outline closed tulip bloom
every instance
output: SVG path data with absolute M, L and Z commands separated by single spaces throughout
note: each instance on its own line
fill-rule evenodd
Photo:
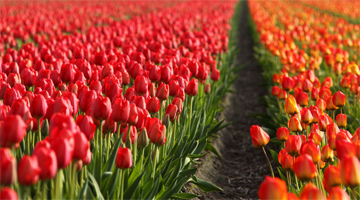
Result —
M 307 124 L 311 123 L 313 121 L 313 117 L 310 109 L 309 109 L 305 107 L 300 111 L 301 115 L 301 122 Z
M 32 156 L 25 155 L 20 161 L 18 166 L 18 170 L 17 177 L 18 175 L 18 180 L 20 184 L 29 186 L 35 184 L 39 179 L 39 177 L 41 170 L 38 164 L 38 161 L 36 157 Z
M 250 129 L 250 133 L 252 141 L 252 142 L 255 148 L 260 148 L 266 146 L 270 139 L 269 135 L 259 126 L 257 125 L 252 125 Z
M 280 88 L 277 86 L 273 86 L 271 92 L 272 95 L 277 97 L 278 96 L 280 92 Z
M 76 70 L 75 72 L 75 65 L 71 64 L 65 64 L 61 67 L 60 72 L 60 78 L 63 82 L 68 83 L 74 80 Z
M 25 113 L 29 111 L 28 105 L 27 104 L 26 99 L 17 99 L 16 101 L 15 99 L 11 107 L 10 112 L 9 114 L 12 115 L 20 115 L 22 118 L 25 114 Z
M 282 180 L 276 177 L 273 178 L 269 176 L 266 176 L 264 181 L 261 184 L 259 188 L 258 193 L 259 199 L 264 200 L 271 199 L 286 200 L 287 198 L 287 187 L 285 181 Z
M 114 121 L 120 123 L 126 122 L 128 120 L 130 112 L 130 102 L 125 99 L 118 98 L 113 102 L 112 107 L 112 112 L 111 116 Z
M 308 94 L 305 92 L 301 91 L 296 97 L 296 99 L 297 103 L 301 106 L 306 106 L 308 105 L 309 97 L 308 99 Z
M 311 104 L 310 108 L 311 114 L 313 118 L 312 122 L 311 122 L 312 124 L 317 123 L 319 122 L 320 112 L 320 111 L 316 106 L 312 106 Z
M 58 166 L 59 169 L 63 169 L 67 167 L 70 163 L 72 159 L 74 151 L 74 146 L 72 146 L 71 141 L 67 139 L 61 138 L 57 139 L 55 139 L 51 144 L 51 149 L 53 149 L 56 155 Z
M 131 149 L 119 147 L 117 153 L 115 161 L 117 168 L 122 169 L 127 169 L 131 167 L 133 162 L 132 159 L 132 154 L 130 150 Z
M 286 91 L 282 89 L 281 89 L 279 93 L 278 98 L 279 100 L 283 100 L 287 98 L 287 96 L 288 96 Z
M 309 140 L 303 143 L 302 144 L 300 151 L 301 156 L 302 155 L 306 154 L 311 156 L 312 160 L 315 164 L 319 162 L 320 160 L 320 150 L 318 146 L 311 140 Z
M 300 199 L 305 200 L 324 200 L 325 198 L 324 194 L 322 193 L 320 189 L 317 188 L 314 184 L 310 182 L 306 185 L 305 186 L 302 191 L 299 197 Z
M 216 81 L 218 81 L 220 78 L 220 71 L 218 69 L 214 69 L 211 74 L 211 78 L 210 76 L 211 80 Z
M 87 112 L 91 106 L 93 101 L 94 100 L 96 99 L 98 95 L 97 94 L 94 90 L 91 90 L 84 92 L 83 96 L 80 99 L 80 108 L 83 112 Z
M 345 76 L 344 76 L 340 84 L 342 88 L 350 88 L 351 82 L 350 83 L 350 78 L 349 78 Z
M 30 109 L 30 111 L 33 117 L 38 118 L 39 118 L 43 117 L 46 113 L 48 107 L 47 102 L 44 96 L 40 95 L 35 95 L 31 102 Z
M 320 145 L 322 140 L 322 137 L 319 132 L 312 131 L 309 136 L 308 139 L 313 141 L 316 145 Z
M 353 142 L 355 149 L 356 155 L 358 158 L 359 160 L 360 158 L 360 140 L 355 141 Z
M 162 65 L 161 68 L 161 77 L 160 81 L 162 81 L 166 83 L 170 80 L 172 75 L 173 75 L 173 71 L 172 68 L 168 65 Z
M 337 125 L 341 128 L 345 128 L 347 124 L 347 116 L 344 114 L 341 113 L 336 116 L 336 121 Z
M 136 93 L 141 95 L 146 93 L 148 89 L 148 81 L 146 77 L 144 76 L 137 76 L 134 82 L 134 85 Z
M 325 111 L 327 106 L 326 107 L 326 103 L 325 100 L 321 99 L 317 99 L 316 102 L 316 107 L 318 107 L 322 113 L 323 112 Z
M 188 83 L 185 90 L 186 94 L 190 96 L 195 96 L 197 94 L 198 90 L 198 80 L 196 79 L 191 79 Z
M 283 169 L 287 171 L 292 171 L 293 169 L 294 160 L 292 156 L 290 154 L 286 153 L 282 156 L 281 162 L 280 163 Z
M 341 160 L 346 156 L 356 156 L 356 152 L 355 145 L 348 140 L 342 139 L 336 139 L 336 147 L 337 157 Z
M 60 96 L 56 98 L 53 105 L 54 109 L 54 113 L 61 113 L 67 115 L 72 115 L 74 111 L 70 101 L 67 97 L 63 96 Z
M 6 117 L 2 123 L 1 128 L 0 136 L 1 146 L 4 147 L 10 147 L 16 144 L 21 142 L 25 136 L 27 127 L 23 119 L 18 115 L 11 115 L 7 117 Z
M 0 180 L 0 184 L 3 185 L 9 185 L 13 184 L 14 180 L 14 173 L 16 169 L 16 159 L 11 155 L 10 150 L 11 149 L 5 148 L 0 148 L 0 174 L 1 172 Z
M 50 123 L 49 132 L 52 132 L 53 129 L 58 128 L 59 130 L 66 129 L 70 130 L 71 132 L 75 132 L 77 128 L 73 118 L 71 116 L 62 114 L 60 113 L 55 113 L 51 118 Z
M 289 130 L 285 127 L 281 127 L 277 129 L 276 135 L 278 140 L 281 141 L 286 141 L 288 139 L 289 135 Z
M 278 162 L 281 163 L 281 161 L 282 157 L 286 154 L 288 154 L 285 149 L 284 149 L 280 150 L 280 151 L 278 155 Z
M 177 114 L 177 110 L 178 110 L 177 106 L 174 104 L 169 104 L 165 112 L 165 116 L 168 115 L 170 120 L 170 121 L 174 122 L 176 118 Z
M 157 89 L 156 95 L 161 101 L 166 100 L 169 96 L 169 85 L 167 84 L 161 83 L 159 87 Z
M 343 185 L 351 187 L 355 187 L 360 185 L 360 162 L 356 156 L 344 156 L 344 157 L 341 161 L 340 166 L 340 170 L 341 180 Z
M 161 146 L 165 144 L 166 140 L 166 129 L 165 125 L 161 125 L 163 124 L 159 121 L 153 125 L 148 131 L 148 135 L 151 142 L 156 145 L 159 146 Z
M 178 81 L 176 80 L 170 80 L 169 83 L 169 95 L 173 97 L 175 97 L 178 93 L 179 88 L 180 86 Z
M 346 96 L 340 91 L 338 91 L 333 95 L 332 100 L 335 106 L 339 107 L 343 107 L 344 106 L 346 101 Z
M 329 145 L 326 145 L 322 147 L 321 154 L 321 160 L 324 162 L 332 162 L 334 157 L 334 153 L 332 149 L 331 149 Z
M 339 186 L 335 187 L 332 187 L 328 195 L 327 200 L 350 200 L 350 198 L 348 194 Z
M 21 78 L 22 82 L 26 87 L 30 87 L 34 85 L 36 80 L 36 73 L 34 69 L 32 68 L 26 68 L 21 71 Z
M 302 127 L 300 122 L 299 119 L 293 116 L 292 116 L 289 121 L 288 124 L 289 130 L 293 132 L 298 132 L 302 131 Z
M 294 115 L 298 113 L 299 113 L 299 112 L 295 98 L 291 96 L 291 97 L 286 98 L 284 108 L 285 112 L 290 115 Z
M 318 121 L 320 131 L 326 131 L 327 127 L 331 122 L 329 119 L 330 118 L 326 115 L 328 114 L 324 114 L 320 116 L 319 119 L 319 123 Z
M 93 101 L 91 108 L 92 117 L 98 120 L 102 121 L 107 119 L 111 113 L 111 103 L 109 98 L 108 97 L 104 97 L 100 95 Z
M 84 133 L 88 141 L 92 140 L 94 136 L 96 128 L 96 125 L 94 123 L 92 118 L 88 115 L 78 115 L 78 117 L 76 119 L 76 123 L 79 127 L 82 132 Z
M 316 167 L 311 158 L 312 157 L 306 154 L 298 157 L 295 161 L 293 166 L 293 170 L 298 179 L 308 181 L 313 179 L 316 175 Z
M 325 169 L 324 174 L 324 180 L 328 186 L 332 187 L 341 185 L 340 169 L 339 168 L 335 166 L 330 165 Z
M 55 152 L 53 150 L 46 147 L 37 147 L 36 152 L 34 149 L 33 156 L 37 157 L 38 164 L 41 170 L 39 177 L 40 177 L 40 180 L 49 180 L 55 177 L 58 168 L 56 156 Z
M 293 88 L 295 84 L 294 80 L 290 77 L 284 76 L 282 82 L 282 88 L 286 91 L 291 91 Z
M 75 144 L 74 149 L 73 159 L 82 160 L 84 159 L 87 154 L 87 150 L 90 148 L 90 144 L 87 138 L 84 133 L 83 133 L 79 131 L 74 133 L 74 140 Z
M 285 149 L 289 155 L 290 154 L 292 156 L 296 156 L 300 154 L 300 150 L 302 142 L 301 141 L 301 137 L 298 135 L 290 135 L 288 139 L 285 143 Z
M 149 73 L 149 79 L 153 82 L 158 82 L 160 80 L 161 76 L 161 74 L 160 67 L 156 65 L 152 65 L 150 68 Z
M 4 187 L 0 189 L 0 199 L 9 200 L 18 200 L 18 196 L 16 192 L 16 191 L 13 190 L 13 189 L 6 187 Z
M 319 89 L 314 87 L 311 92 L 311 99 L 315 101 L 318 99 L 319 99 Z
M 138 119 L 138 110 L 135 104 L 131 103 L 130 106 L 129 119 L 128 117 L 127 123 L 131 124 L 132 125 L 137 123 Z
M 310 92 L 312 90 L 313 86 L 312 82 L 308 79 L 306 79 L 303 81 L 302 90 L 305 92 Z
M 335 110 L 339 108 L 335 105 L 333 99 L 332 101 L 332 96 L 325 96 L 326 108 L 328 110 Z
M 147 104 L 147 110 L 151 113 L 157 113 L 160 109 L 161 105 L 160 100 L 156 97 L 150 97 L 152 98 L 148 99 Z

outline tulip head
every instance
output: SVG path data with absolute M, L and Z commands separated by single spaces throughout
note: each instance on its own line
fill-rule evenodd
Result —
M 282 180 L 276 177 L 273 178 L 269 176 L 266 176 L 265 179 L 260 186 L 258 192 L 259 199 L 263 200 L 267 199 L 271 199 L 286 200 L 287 198 L 287 188 L 286 183 Z
M 253 144 L 255 148 L 260 148 L 266 146 L 270 139 L 269 135 L 259 126 L 257 125 L 252 125 L 250 129 L 250 133 Z

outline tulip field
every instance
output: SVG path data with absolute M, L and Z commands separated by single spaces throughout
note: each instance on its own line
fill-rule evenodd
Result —
M 221 103 L 232 90 L 231 86 L 241 73 L 241 66 L 245 64 L 238 61 L 238 55 L 248 50 L 239 48 L 240 38 L 238 32 L 242 29 L 253 38 L 254 56 L 262 70 L 263 78 L 268 95 L 263 96 L 266 112 L 253 114 L 259 123 L 248 127 L 247 138 L 257 150 L 265 154 L 262 159 L 268 163 L 272 173 L 261 177 L 261 183 L 255 189 L 260 199 L 360 199 L 360 6 L 359 1 L 273 1 L 176 1 L 3 1 L 0 6 L 0 199 L 193 199 L 202 196 L 187 187 L 193 187 L 202 192 L 228 192 L 219 185 L 198 177 L 197 171 L 207 153 L 222 157 L 215 144 L 219 132 L 230 123 L 236 124 L 235 119 L 221 119 L 218 114 L 224 111 Z M 247 26 L 239 26 L 240 14 L 245 9 L 249 12 Z M 235 148 L 239 155 L 250 153 Z

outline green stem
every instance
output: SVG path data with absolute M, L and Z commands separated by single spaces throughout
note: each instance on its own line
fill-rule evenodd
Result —
M 41 129 L 40 122 L 40 118 L 37 118 L 38 130 L 38 139 L 39 141 L 38 142 L 42 141 L 41 140 Z
M 294 175 L 295 179 L 298 192 L 300 190 L 298 180 L 295 174 Z M 293 157 L 293 161 L 295 162 L 295 157 Z
M 124 186 L 124 170 L 120 169 L 120 200 L 123 200 Z
M 263 146 L 262 149 L 266 157 L 271 170 L 272 177 L 274 177 L 274 174 L 272 166 L 268 157 L 264 148 Z
M 155 178 L 155 174 L 157 161 L 158 153 L 158 148 L 156 145 L 155 147 L 154 160 L 153 165 L 152 178 L 156 179 Z
M 106 151 L 106 160 L 108 160 L 109 156 L 110 147 L 111 145 L 110 134 L 111 133 L 107 134 L 107 138 Z

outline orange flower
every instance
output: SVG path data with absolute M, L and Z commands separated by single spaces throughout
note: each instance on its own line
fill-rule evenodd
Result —
M 266 176 L 265 179 L 260 186 L 259 189 L 258 193 L 259 199 L 263 200 L 265 199 L 269 199 L 286 200 L 287 198 L 287 188 L 286 183 L 282 180 L 276 177 L 273 178 L 269 176 Z
M 288 139 L 289 135 L 289 130 L 285 127 L 281 127 L 277 129 L 276 135 L 278 140 L 281 141 L 286 141 Z
M 350 200 L 350 199 L 349 195 L 340 187 L 339 186 L 335 187 L 332 187 L 327 198 L 327 200 Z
M 315 164 L 319 162 L 320 160 L 320 151 L 319 147 L 311 140 L 307 140 L 309 141 L 303 142 L 300 151 L 301 156 L 306 154 L 311 156 L 312 160 Z
M 351 187 L 355 187 L 360 185 L 360 162 L 356 156 L 344 156 L 344 157 L 341 161 L 340 168 L 341 180 L 343 185 Z
M 301 112 L 301 122 L 307 124 L 311 123 L 313 120 L 313 116 L 309 108 L 304 107 L 301 111 L 300 114 Z
M 347 116 L 344 114 L 341 113 L 336 116 L 336 121 L 337 125 L 341 128 L 345 128 L 347 124 Z
M 292 116 L 289 121 L 288 124 L 289 130 L 293 132 L 298 132 L 302 131 L 302 127 L 300 123 L 299 119 L 293 116 Z
M 290 97 L 286 98 L 284 108 L 285 112 L 290 115 L 294 115 L 298 113 L 299 113 L 299 112 L 295 98 L 292 96 L 288 96 Z
M 334 153 L 332 149 L 331 149 L 329 145 L 326 145 L 322 148 L 321 153 L 321 160 L 325 162 L 332 162 L 334 157 Z
M 282 168 L 287 171 L 291 171 L 293 170 L 293 166 L 294 162 L 293 158 L 290 154 L 286 153 L 282 156 L 281 160 L 280 165 L 281 163 Z
M 339 168 L 335 166 L 330 165 L 325 169 L 324 174 L 324 180 L 328 186 L 332 187 L 335 186 L 339 186 L 341 183 L 340 173 L 340 169 Z
M 337 107 L 343 107 L 345 105 L 346 97 L 341 91 L 338 91 L 333 95 L 332 100 L 333 104 Z
M 308 181 L 308 180 L 312 180 L 316 175 L 316 167 L 311 158 L 312 157 L 306 154 L 298 157 L 294 163 L 293 168 L 293 170 L 298 179 Z
M 312 183 L 308 183 L 304 188 L 300 195 L 300 199 L 305 200 L 324 200 L 325 198 L 324 194 Z
M 302 141 L 301 142 L 301 137 L 298 135 L 290 135 L 288 139 L 285 144 L 285 149 L 289 155 L 290 154 L 291 156 L 295 156 L 299 155 Z
M 253 144 L 255 148 L 259 148 L 264 146 L 269 142 L 270 138 L 268 134 L 259 126 L 257 125 L 252 125 L 250 129 L 250 133 Z

